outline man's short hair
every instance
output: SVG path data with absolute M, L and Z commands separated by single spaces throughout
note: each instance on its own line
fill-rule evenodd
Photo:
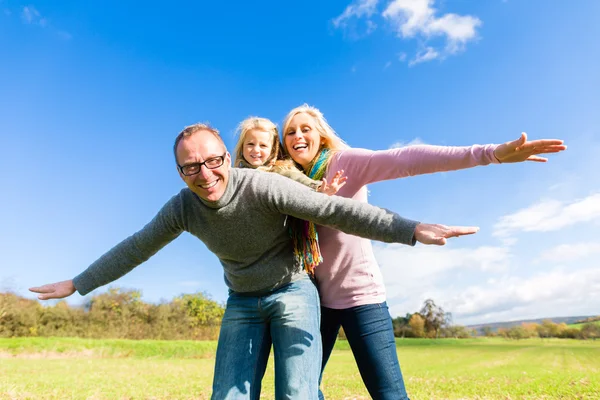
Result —
M 197 123 L 192 125 L 186 126 L 176 137 L 173 149 L 175 160 L 178 166 L 177 149 L 179 144 L 184 137 L 188 137 L 200 131 L 206 131 L 211 133 L 222 143 L 225 150 L 227 149 L 224 142 L 220 135 L 219 131 L 215 128 L 213 128 L 210 124 L 206 123 Z

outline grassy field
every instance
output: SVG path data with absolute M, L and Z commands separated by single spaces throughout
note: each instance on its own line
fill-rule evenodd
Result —
M 216 342 L 147 341 L 17 338 L 13 339 L 0 339 L 0 399 L 209 399 Z M 600 342 L 551 339 L 547 340 L 532 339 L 517 341 L 483 338 L 462 340 L 424 340 L 410 339 L 398 340 L 398 352 L 410 397 L 414 400 L 429 399 L 600 399 Z M 347 343 L 341 340 L 333 354 L 324 379 L 324 389 L 327 399 L 368 399 Z M 263 399 L 273 399 L 273 371 L 270 365 L 263 383 Z
M 568 325 L 569 328 L 573 328 L 580 329 L 587 323 L 580 323 L 578 324 L 572 324 Z M 593 323 L 600 326 L 600 321 L 594 321 Z

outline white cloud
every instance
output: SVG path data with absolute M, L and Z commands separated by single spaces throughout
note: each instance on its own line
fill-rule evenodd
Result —
M 398 245 L 384 245 L 375 243 L 374 247 L 377 260 L 380 265 L 387 291 L 388 302 L 392 316 L 402 315 L 419 310 L 425 298 L 432 298 L 447 311 L 451 312 L 456 323 L 465 324 L 559 316 L 597 314 L 600 306 L 600 268 L 592 265 L 577 269 L 560 267 L 550 271 L 542 271 L 529 276 L 518 276 L 513 274 L 527 274 L 527 268 L 513 267 L 520 262 L 509 248 L 485 246 L 476 248 L 422 247 L 410 248 Z
M 389 147 L 390 149 L 397 148 L 405 147 L 409 146 L 427 144 L 418 137 L 414 139 L 407 143 L 399 141 L 394 143 Z
M 374 243 L 374 250 L 386 285 L 388 302 L 392 316 L 402 315 L 419 310 L 425 298 L 433 298 L 437 304 L 453 314 L 456 323 L 465 324 L 559 316 L 598 314 L 600 307 L 600 269 L 593 256 L 587 264 L 561 265 L 549 271 L 545 268 L 534 267 L 527 261 L 528 253 L 518 254 L 518 248 L 502 246 L 481 246 L 474 248 L 454 248 L 455 242 L 442 247 L 428 246 L 407 247 L 399 245 Z M 578 244 L 563 244 L 543 253 L 540 258 L 569 262 L 585 255 L 600 254 L 600 243 L 591 242 Z
M 426 30 L 429 21 L 434 20 L 434 10 L 430 7 L 432 0 L 393 0 L 388 5 L 382 15 L 395 23 L 398 32 L 404 37 L 413 37 L 420 31 Z
M 500 321 L 505 319 L 518 320 L 518 319 L 573 315 L 573 309 L 578 308 L 579 313 L 597 313 L 597 309 L 600 304 L 600 268 L 588 268 L 569 272 L 559 269 L 538 274 L 529 278 L 509 277 L 491 282 L 486 285 L 468 287 L 445 300 L 446 308 L 452 312 L 455 317 L 462 320 L 475 317 L 479 320 Z M 580 307 L 584 304 L 588 304 L 587 312 Z
M 588 243 L 563 244 L 549 250 L 540 255 L 537 261 L 561 262 L 572 261 L 584 258 L 594 254 L 600 253 L 600 242 L 586 242 Z
M 42 27 L 47 27 L 47 20 L 41 16 L 39 12 L 35 7 L 31 6 L 24 6 L 22 10 L 21 16 L 24 22 L 31 24 L 38 25 Z
M 399 35 L 405 38 L 410 38 L 421 35 L 427 38 L 435 36 L 445 36 L 448 41 L 447 45 L 452 53 L 461 50 L 465 43 L 476 38 L 476 28 L 480 26 L 482 22 L 478 18 L 471 16 L 462 16 L 450 13 L 445 14 L 438 18 L 435 17 L 436 10 L 432 7 L 434 0 L 394 0 L 388 6 L 382 15 L 389 20 L 395 27 Z
M 494 231 L 493 235 L 499 237 L 506 237 L 517 231 L 523 231 L 527 232 L 536 231 L 540 232 L 555 231 L 574 224 L 578 223 L 591 221 L 600 218 L 600 193 L 596 193 L 580 200 L 575 201 L 570 204 L 556 200 L 545 200 L 509 215 L 501 217 L 498 223 L 494 224 Z
M 403 62 L 406 61 L 407 55 L 406 53 L 402 52 L 398 54 L 398 57 L 399 61 Z
M 450 54 L 455 54 L 464 50 L 467 43 L 477 38 L 477 28 L 483 23 L 479 18 L 467 15 L 463 16 L 451 13 L 436 17 L 437 10 L 432 7 L 435 0 L 392 0 L 381 15 L 390 22 L 400 37 L 405 38 L 411 38 L 418 37 L 426 42 L 433 38 L 440 37 L 445 40 L 445 46 L 443 52 L 432 47 L 424 45 L 415 58 L 411 61 L 410 65 L 415 65 L 422 62 L 430 61 L 437 58 L 443 58 Z
M 389 290 L 395 287 L 401 290 L 396 294 L 392 289 L 391 296 L 413 290 L 416 281 L 421 289 L 425 283 L 434 284 L 436 280 L 441 278 L 441 274 L 450 271 L 466 270 L 471 271 L 501 272 L 506 270 L 512 256 L 508 248 L 501 247 L 483 246 L 476 248 L 452 248 L 450 244 L 443 247 L 429 246 L 418 246 L 414 248 L 395 244 L 386 245 L 375 243 L 374 247 L 376 258 L 379 264 Z
M 456 269 L 462 269 L 486 271 L 501 271 L 505 270 L 511 257 L 510 249 L 502 247 L 482 246 L 475 248 L 453 248 L 449 245 L 440 247 L 419 245 L 415 248 L 397 244 L 386 244 L 374 243 L 374 249 L 377 260 L 383 272 L 388 273 L 389 283 L 404 281 L 407 275 L 413 278 L 432 276 L 441 272 Z M 402 266 L 398 267 L 398 260 L 402 260 Z
M 464 280 L 476 274 L 504 273 L 508 268 L 513 257 L 509 248 L 485 246 L 474 248 L 453 248 L 452 242 L 443 247 L 419 245 L 413 248 L 395 244 L 388 244 L 374 243 L 375 256 L 380 267 L 385 283 L 390 311 L 393 316 L 416 311 L 426 298 L 433 298 L 437 301 L 449 298 L 447 291 L 461 285 Z
M 518 240 L 516 238 L 512 237 L 503 237 L 501 238 L 500 238 L 503 245 L 507 247 L 512 246 L 516 244 Z
M 37 9 L 34 6 L 30 5 L 22 7 L 21 14 L 21 18 L 24 23 L 31 25 L 41 26 L 39 27 L 45 28 L 54 33 L 60 38 L 64 40 L 68 40 L 72 39 L 72 35 L 67 31 L 58 29 L 50 24 L 47 18 L 43 17 Z M 5 10 L 6 15 L 10 15 L 11 14 L 9 10 Z
M 481 26 L 482 22 L 479 18 L 468 15 L 464 16 L 452 13 L 447 13 L 436 17 L 437 10 L 433 6 L 436 0 L 392 0 L 380 15 L 389 22 L 400 37 L 406 39 L 419 38 L 420 48 L 416 56 L 409 64 L 413 66 L 420 63 L 437 59 L 442 59 L 449 55 L 463 51 L 467 43 L 477 38 L 477 28 Z M 373 32 L 377 27 L 373 19 L 377 11 L 378 0 L 356 0 L 347 6 L 342 14 L 332 20 L 334 27 L 342 29 L 354 37 L 364 36 Z M 437 49 L 427 43 L 434 38 L 441 38 L 444 42 L 443 49 Z M 357 25 L 360 20 L 364 20 L 363 34 L 357 34 Z M 402 52 L 401 61 L 405 61 L 406 55 Z
M 332 20 L 333 25 L 337 28 L 341 28 L 346 30 L 350 29 L 351 35 L 356 36 L 356 22 L 363 17 L 367 17 L 365 24 L 363 35 L 367 35 L 373 32 L 377 26 L 370 18 L 376 11 L 378 0 L 358 0 L 347 6 L 342 14 Z
M 413 59 L 409 62 L 409 66 L 413 66 L 420 63 L 430 61 L 435 59 L 440 58 L 440 53 L 438 53 L 435 49 L 431 47 L 427 47 L 427 48 L 420 50 L 416 55 L 414 59 Z

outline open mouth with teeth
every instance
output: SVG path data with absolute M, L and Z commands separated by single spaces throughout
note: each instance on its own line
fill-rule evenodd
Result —
M 217 179 L 209 183 L 203 184 L 196 185 L 204 189 L 209 189 L 213 187 L 217 184 L 219 180 Z
M 307 148 L 307 144 L 298 144 L 292 147 L 294 148 L 292 149 L 297 150 L 305 149 Z

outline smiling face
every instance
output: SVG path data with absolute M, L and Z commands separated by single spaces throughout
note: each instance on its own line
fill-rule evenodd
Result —
M 299 164 L 305 169 L 307 169 L 319 152 L 323 141 L 321 136 L 315 127 L 315 122 L 313 117 L 305 113 L 298 113 L 291 118 L 284 133 L 284 144 L 287 152 L 295 162 Z
M 212 133 L 205 130 L 201 130 L 183 138 L 179 143 L 177 147 L 177 161 L 179 165 L 183 167 L 190 164 L 203 162 L 223 156 L 225 157 L 223 164 L 219 167 L 214 169 L 209 169 L 205 165 L 201 166 L 199 172 L 193 175 L 186 176 L 179 172 L 180 175 L 190 190 L 198 195 L 202 199 L 213 202 L 219 200 L 222 196 L 227 186 L 231 160 L 230 156 L 222 142 Z
M 252 129 L 245 134 L 243 145 L 243 157 L 248 163 L 255 167 L 261 166 L 265 164 L 271 155 L 273 148 L 273 137 L 272 133 L 259 129 Z

